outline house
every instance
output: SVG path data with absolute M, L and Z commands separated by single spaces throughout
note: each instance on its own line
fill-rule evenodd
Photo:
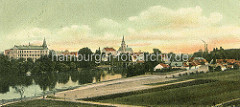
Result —
M 78 52 L 70 52 L 70 55 L 73 55 L 78 56 Z
M 239 62 L 237 60 L 233 59 L 216 59 L 216 63 L 224 63 L 233 64 Z
M 192 62 L 188 64 L 192 67 L 189 69 L 197 69 L 202 65 L 198 62 L 192 61 L 194 62 Z
M 183 66 L 183 62 L 173 62 L 169 65 L 172 67 L 182 67 Z
M 185 62 L 171 62 L 170 65 L 173 69 L 188 69 L 189 67 L 189 65 Z
M 133 62 L 142 63 L 144 62 L 144 53 L 140 51 L 138 52 L 134 52 L 131 56 Z
M 228 70 L 229 69 L 233 69 L 235 67 L 232 65 L 227 65 Z
M 106 47 L 102 49 L 102 53 L 104 56 L 102 58 L 103 61 L 108 61 L 109 59 L 109 57 L 113 56 L 114 58 L 117 54 L 117 53 L 115 49 L 111 47 Z
M 229 64 L 233 64 L 237 62 L 235 59 L 225 59 L 225 61 Z
M 110 47 L 106 47 L 102 49 L 102 53 L 103 53 L 107 56 L 110 54 L 114 56 L 118 55 L 117 54 L 116 50 L 114 48 Z
M 223 71 L 227 70 L 227 67 L 222 64 L 219 63 L 218 62 L 216 67 L 220 67 L 221 69 L 221 71 Z
M 188 63 L 193 63 L 193 62 L 198 65 L 208 65 L 209 64 L 207 60 L 202 57 L 191 57 L 188 61 Z
M 154 67 L 154 71 L 166 69 L 168 69 L 170 66 L 166 64 L 162 63 L 158 64 L 158 65 Z

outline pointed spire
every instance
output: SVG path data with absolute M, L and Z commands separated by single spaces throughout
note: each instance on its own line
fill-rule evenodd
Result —
M 123 37 L 122 41 L 124 41 L 124 34 Z
M 42 46 L 46 48 L 47 48 L 47 44 L 46 43 L 45 36 L 43 42 Z

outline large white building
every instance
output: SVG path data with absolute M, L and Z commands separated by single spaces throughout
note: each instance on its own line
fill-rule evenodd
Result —
M 16 45 L 12 48 L 4 51 L 4 54 L 10 58 L 12 58 L 16 59 L 23 58 L 26 60 L 29 58 L 33 59 L 34 62 L 35 60 L 40 58 L 41 56 L 48 55 L 49 53 L 49 51 L 44 37 L 43 44 L 40 46 L 34 46 L 29 43 L 29 45 L 24 45 L 16 46 Z

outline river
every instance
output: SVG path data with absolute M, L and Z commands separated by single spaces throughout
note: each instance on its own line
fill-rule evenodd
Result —
M 16 99 L 20 98 L 20 94 L 16 92 L 14 86 L 24 85 L 24 98 L 27 98 L 37 96 L 42 96 L 43 92 L 55 92 L 63 90 L 67 90 L 67 89 L 79 87 L 85 84 L 105 81 L 112 80 L 120 78 L 123 78 L 124 76 L 123 70 L 107 68 L 108 69 L 84 69 L 79 71 L 75 71 L 56 73 L 46 74 L 31 76 L 33 75 L 30 75 L 23 77 L 16 78 L 16 81 L 0 81 L 1 88 L 0 91 L 1 91 L 0 96 L 0 102 L 4 101 L 3 100 L 7 101 L 12 99 Z M 22 81 L 22 85 L 21 82 L 19 85 L 18 81 Z

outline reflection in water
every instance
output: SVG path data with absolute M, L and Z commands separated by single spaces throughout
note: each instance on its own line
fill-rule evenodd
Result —
M 7 99 L 20 98 L 19 94 L 15 92 L 15 91 L 12 87 L 14 86 L 21 85 L 25 86 L 25 91 L 24 96 L 28 97 L 37 96 L 41 95 L 43 91 L 50 91 L 54 89 L 65 89 L 71 87 L 73 87 L 88 83 L 93 83 L 97 82 L 110 80 L 125 77 L 125 74 L 122 69 L 83 69 L 79 71 L 61 72 L 47 72 L 29 75 L 23 75 L 21 74 L 0 76 L 0 100 L 3 99 Z

